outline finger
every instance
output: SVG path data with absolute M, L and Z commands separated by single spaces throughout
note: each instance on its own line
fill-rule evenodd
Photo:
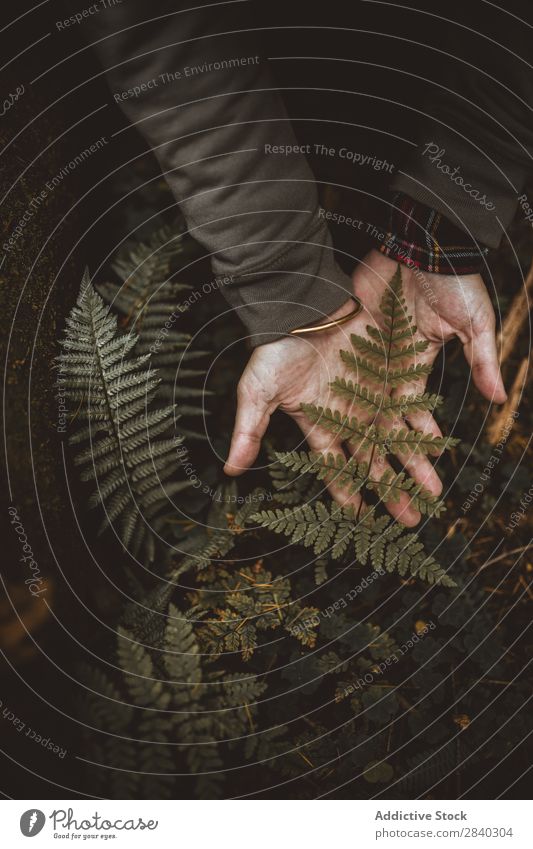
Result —
M 406 420 L 412 428 L 427 435 L 439 438 L 443 436 L 442 432 L 433 415 L 428 411 L 417 411 L 406 416 Z M 435 452 L 437 455 L 437 448 Z M 443 452 L 438 451 L 439 454 Z
M 248 393 L 239 388 L 237 393 L 238 403 L 235 422 L 229 454 L 223 470 L 229 476 L 239 476 L 252 465 L 256 459 L 260 449 L 261 441 L 269 424 L 271 411 L 266 401 L 252 398 Z
M 325 431 L 321 431 L 317 426 L 313 427 L 305 418 L 295 417 L 298 424 L 302 431 L 311 450 L 324 454 L 342 455 L 344 462 L 347 459 L 342 446 L 342 443 L 331 434 Z M 338 503 L 342 505 L 353 505 L 356 510 L 363 509 L 361 496 L 357 494 L 350 495 L 347 490 L 334 481 L 325 485 L 332 498 Z
M 430 411 L 419 410 L 408 413 L 405 417 L 405 422 L 413 429 L 431 437 L 441 438 L 443 435 L 442 431 L 434 417 Z M 418 387 L 414 384 L 410 384 L 402 394 L 410 395 L 423 394 L 425 387 Z M 398 421 L 395 426 L 400 428 L 404 426 L 402 421 Z M 443 452 L 435 450 L 435 456 Z
M 471 368 L 474 382 L 479 391 L 487 400 L 497 403 L 504 403 L 507 398 L 499 365 L 494 327 L 491 327 L 475 335 L 463 345 L 465 357 Z
M 421 515 L 411 504 L 410 498 L 407 493 L 401 492 L 397 501 L 384 501 L 385 506 L 391 516 L 409 527 L 416 525 L 420 521 Z M 372 451 L 367 449 L 363 450 L 358 446 L 349 444 L 348 448 L 353 457 L 360 463 L 364 462 L 368 464 L 372 460 L 368 475 L 371 480 L 379 480 L 385 472 L 393 469 L 383 455 L 375 454 L 372 458 Z
M 412 429 L 434 437 L 442 437 L 443 435 L 439 425 L 430 411 L 420 410 L 406 413 L 405 420 Z M 397 394 L 393 393 L 393 397 L 410 396 L 424 393 L 426 388 L 424 380 L 424 385 L 410 384 L 406 386 L 399 393 L 396 389 Z M 395 423 L 395 427 L 401 428 L 405 426 L 401 420 Z
M 399 454 L 396 455 L 409 475 L 411 477 L 433 495 L 438 496 L 442 493 L 443 488 L 442 483 L 432 463 L 428 460 L 426 456 L 416 454 L 413 451 L 409 454 Z
M 400 491 L 398 500 L 394 501 L 383 501 L 387 510 L 394 519 L 409 527 L 413 527 L 418 524 L 421 518 L 421 514 L 412 506 L 410 498 L 408 494 Z M 382 477 L 385 472 L 393 469 L 383 455 L 375 455 L 368 475 L 372 479 L 378 479 Z
M 405 421 L 414 429 L 428 435 L 436 437 L 442 437 L 442 431 L 430 411 L 419 410 L 405 414 Z M 391 394 L 394 399 L 424 394 L 427 387 L 427 376 L 423 375 L 419 380 L 406 383 L 397 388 L 395 388 Z M 435 352 L 431 352 L 431 355 L 422 361 L 427 363 L 432 364 L 435 358 Z M 397 421 L 394 426 L 402 427 L 402 421 Z
M 425 454 L 418 453 L 412 448 L 404 452 L 399 451 L 392 440 L 392 433 L 391 436 L 391 442 L 387 447 L 388 453 L 394 454 L 404 467 L 407 473 L 418 483 L 434 495 L 440 495 L 442 491 L 442 484 L 438 475 L 433 465 Z M 404 421 L 398 418 L 387 424 L 387 429 L 397 432 L 405 428 Z M 416 430 L 422 430 L 432 436 L 441 436 L 440 430 L 430 415 L 434 427 L 430 430 L 421 428 Z M 434 450 L 434 454 L 439 454 L 443 452 Z

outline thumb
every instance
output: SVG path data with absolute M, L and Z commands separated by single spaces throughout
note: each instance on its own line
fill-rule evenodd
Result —
M 238 404 L 235 422 L 229 454 L 224 467 L 225 474 L 232 476 L 240 475 L 254 463 L 259 452 L 261 441 L 270 421 L 270 412 L 266 399 L 252 397 L 247 391 L 239 386 L 237 394 L 238 398 Z
M 464 354 L 471 368 L 474 382 L 479 391 L 487 400 L 497 403 L 504 403 L 507 397 L 502 378 L 498 358 L 494 328 L 488 328 L 474 335 L 464 345 Z

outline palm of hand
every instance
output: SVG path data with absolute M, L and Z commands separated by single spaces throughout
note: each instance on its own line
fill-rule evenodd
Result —
M 255 461 L 272 412 L 279 408 L 291 416 L 298 424 L 311 449 L 319 452 L 348 453 L 360 460 L 370 460 L 380 476 L 388 466 L 387 462 L 362 451 L 356 446 L 345 446 L 334 436 L 308 420 L 301 408 L 302 403 L 325 407 L 332 406 L 343 414 L 354 415 L 361 421 L 370 422 L 374 417 L 351 408 L 348 401 L 333 399 L 330 383 L 336 376 L 354 380 L 354 375 L 339 357 L 339 349 L 350 349 L 350 334 L 366 335 L 366 325 L 380 326 L 382 321 L 379 304 L 397 265 L 393 261 L 373 251 L 355 272 L 353 280 L 355 292 L 365 308 L 352 320 L 334 330 L 298 337 L 291 337 L 257 348 L 250 359 L 238 387 L 238 410 L 231 450 L 225 469 L 228 474 L 240 474 Z M 427 349 L 417 357 L 417 362 L 432 363 L 445 341 L 457 334 L 465 346 L 465 354 L 472 361 L 475 382 L 487 382 L 486 357 L 478 357 L 474 343 L 489 334 L 494 348 L 494 319 L 490 301 L 480 278 L 463 278 L 463 282 L 454 278 L 430 275 L 430 288 L 422 288 L 416 274 L 406 269 L 401 269 L 407 307 L 418 327 L 417 338 L 429 341 Z M 435 495 L 441 494 L 442 486 L 434 467 L 424 455 L 397 455 L 409 475 Z M 416 524 L 421 516 L 410 504 L 407 495 L 398 502 L 386 505 L 392 515 L 408 525 Z M 440 437 L 441 431 L 430 412 L 412 413 L 407 420 L 409 427 Z M 385 393 L 395 396 L 423 392 L 423 382 L 419 381 Z M 337 501 L 361 504 L 358 494 L 349 498 L 333 482 L 328 488 Z M 378 415 L 374 422 L 387 428 L 406 426 L 403 420 L 382 420 Z M 500 390 L 489 373 L 489 382 L 494 396 Z M 335 318 L 347 314 L 348 304 L 331 315 Z
M 366 325 L 375 323 L 365 307 L 355 318 L 334 330 L 301 337 L 287 338 L 255 350 L 238 387 L 239 409 L 231 452 L 226 468 L 227 472 L 235 474 L 249 467 L 256 457 L 261 437 L 266 429 L 271 413 L 278 408 L 291 416 L 298 424 L 310 448 L 321 453 L 350 454 L 360 460 L 371 460 L 370 454 L 356 446 L 344 446 L 338 438 L 309 421 L 301 408 L 303 403 L 324 407 L 332 406 L 344 415 L 355 416 L 366 424 L 372 421 L 387 428 L 401 425 L 400 421 L 385 420 L 350 407 L 350 403 L 333 395 L 330 384 L 337 377 L 354 379 L 355 375 L 339 356 L 340 349 L 351 349 L 350 334 L 366 335 Z M 440 480 L 426 457 L 414 456 L 401 458 L 409 473 L 436 495 L 441 491 Z M 407 494 L 396 503 L 388 505 L 390 512 L 407 524 L 416 524 L 421 516 L 409 504 Z M 333 497 L 342 503 L 350 502 L 359 507 L 360 497 L 356 495 L 348 498 L 342 489 L 333 483 L 328 487 Z M 380 292 L 375 286 L 366 299 L 376 310 L 387 284 L 384 282 Z M 380 476 L 390 466 L 380 457 L 372 457 L 372 468 Z M 349 304 L 332 315 L 346 315 Z M 359 383 L 377 389 L 371 383 L 359 378 Z M 432 434 L 441 435 L 433 421 Z
M 495 343 L 495 316 L 488 292 L 480 275 L 469 275 L 461 277 L 425 273 L 402 266 L 403 289 L 409 312 L 413 317 L 418 330 L 419 338 L 427 340 L 429 344 L 422 361 L 432 364 L 445 343 L 457 336 L 463 345 L 465 356 L 472 369 L 473 379 L 478 389 L 488 400 L 498 403 L 504 403 L 506 396 L 500 372 Z M 355 271 L 353 279 L 355 292 L 367 305 L 373 320 L 380 323 L 379 307 L 372 298 L 371 292 L 380 287 L 381 281 L 390 279 L 396 267 L 396 262 L 376 251 L 372 251 Z

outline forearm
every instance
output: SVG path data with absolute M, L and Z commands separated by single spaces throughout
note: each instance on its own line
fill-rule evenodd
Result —
M 281 100 L 270 79 L 266 62 L 259 56 L 247 29 L 243 4 L 220 3 L 194 12 L 180 10 L 181 3 L 158 3 L 156 19 L 146 23 L 147 9 L 141 3 L 130 0 L 89 20 L 94 47 L 105 69 L 114 99 L 152 147 L 191 232 L 211 256 L 213 273 L 231 279 L 222 291 L 252 335 L 254 344 L 266 342 L 293 328 L 331 312 L 348 299 L 351 282 L 336 265 L 328 229 L 318 215 L 318 200 L 312 173 L 302 152 L 280 155 L 275 149 L 296 149 L 297 143 Z

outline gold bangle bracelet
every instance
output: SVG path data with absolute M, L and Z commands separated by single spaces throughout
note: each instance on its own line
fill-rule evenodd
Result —
M 342 325 L 356 316 L 362 308 L 362 304 L 357 297 L 351 295 L 351 298 L 355 304 L 354 308 L 347 314 L 337 319 L 331 320 L 323 324 L 310 323 L 300 328 L 297 328 L 290 331 L 290 335 L 300 335 L 324 331 Z

